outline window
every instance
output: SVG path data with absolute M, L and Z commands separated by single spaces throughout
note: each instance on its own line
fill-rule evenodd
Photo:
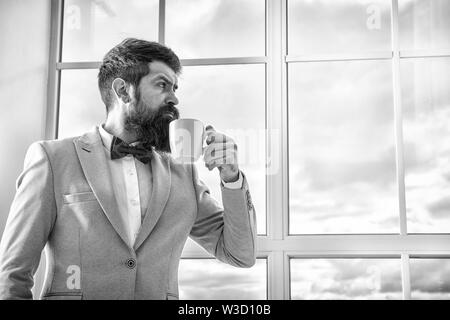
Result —
M 248 300 L 253 299 L 260 300 L 267 299 L 267 272 L 266 259 L 257 259 L 256 263 L 251 269 L 243 268 L 237 268 L 220 262 L 214 259 L 181 259 L 179 270 L 179 277 L 180 299 L 199 300 L 214 300 L 218 299 L 223 300 Z
M 158 0 L 130 0 L 126 1 L 118 0 L 99 1 L 81 0 L 64 0 L 63 34 L 62 43 L 62 61 L 66 62 L 89 61 L 100 61 L 108 50 L 127 37 L 133 37 L 156 41 L 158 40 Z M 130 10 L 131 7 L 135 9 Z
M 289 68 L 289 146 L 290 234 L 317 233 L 399 233 L 398 199 L 396 184 L 395 139 L 391 66 L 387 60 L 373 61 L 341 61 L 309 63 L 293 63 Z
M 345 54 L 363 52 L 381 52 L 385 50 L 389 51 L 391 42 L 390 23 L 390 1 L 379 0 L 371 1 L 344 1 L 322 0 L 318 1 L 296 0 L 288 0 L 288 54 L 293 56 L 304 55 L 337 54 Z
M 419 257 L 410 259 L 411 269 L 411 294 L 413 299 L 431 299 L 436 300 L 441 299 L 450 300 L 450 292 L 449 288 L 450 284 L 450 259 L 422 258 Z
M 399 15 L 400 49 L 403 50 L 444 50 L 450 48 L 450 40 L 449 36 L 450 24 L 448 17 L 450 13 L 450 3 L 445 0 L 424 0 L 420 1 L 414 0 L 403 0 L 399 2 Z
M 212 58 L 239 57 L 253 57 L 265 55 L 265 8 L 264 1 L 258 0 L 248 0 L 244 1 L 236 0 L 221 1 L 217 0 L 197 0 L 193 1 L 177 0 L 166 0 L 166 41 L 168 46 L 180 53 L 180 58 L 187 59 Z
M 405 59 L 401 63 L 403 114 L 406 206 L 408 221 L 408 230 L 415 233 L 448 233 L 450 229 L 450 198 L 448 192 L 450 188 L 450 164 L 449 160 L 450 148 L 449 140 L 450 136 L 450 94 L 448 87 L 450 80 L 450 58 L 446 57 L 438 58 L 416 59 Z
M 371 299 L 381 300 L 386 299 L 401 299 L 402 294 L 401 281 L 401 266 L 400 259 L 381 259 L 377 258 L 367 259 L 356 258 L 310 259 L 291 259 L 291 299 L 329 299 L 333 300 L 356 299 L 360 300 Z
M 103 122 L 106 116 L 106 110 L 99 94 L 97 82 L 97 77 L 98 71 L 90 69 L 86 70 L 71 69 L 61 71 L 60 98 L 60 105 L 58 127 L 58 137 L 62 138 L 80 135 L 81 132 L 86 132 L 95 126 Z
M 97 69 L 105 52 L 128 35 L 166 44 L 179 54 L 183 65 L 179 93 L 181 116 L 198 118 L 235 138 L 239 146 L 241 166 L 249 181 L 258 219 L 258 261 L 253 269 L 238 269 L 214 260 L 194 242 L 188 241 L 184 249 L 179 271 L 181 299 L 230 298 L 259 299 L 449 299 L 448 266 L 450 235 L 449 167 L 450 53 L 449 3 L 445 0 L 317 0 L 182 0 L 122 1 L 52 0 L 52 34 L 46 138 L 76 136 L 102 122 L 106 114 L 97 89 Z M 200 177 L 208 184 L 214 197 L 220 201 L 218 174 L 198 165 Z M 209 281 L 222 285 L 213 295 L 205 296 Z M 189 272 L 201 270 L 202 276 Z

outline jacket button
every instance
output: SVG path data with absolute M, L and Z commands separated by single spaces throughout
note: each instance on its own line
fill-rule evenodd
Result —
M 126 263 L 127 267 L 131 269 L 133 269 L 136 265 L 136 261 L 135 259 L 131 259 L 131 258 L 127 260 Z

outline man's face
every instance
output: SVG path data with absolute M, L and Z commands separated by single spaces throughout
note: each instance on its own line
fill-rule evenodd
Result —
M 126 116 L 125 121 L 125 130 L 136 133 L 138 139 L 148 146 L 153 146 L 158 150 L 170 152 L 169 139 L 169 123 L 173 120 L 179 118 L 179 110 L 174 106 L 178 104 L 178 100 L 175 95 L 177 87 L 177 76 L 173 70 L 163 62 L 155 61 L 149 63 L 150 73 L 142 78 L 138 87 L 134 98 L 130 106 L 129 112 Z

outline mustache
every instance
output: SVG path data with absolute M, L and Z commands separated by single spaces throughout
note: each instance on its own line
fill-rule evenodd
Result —
M 169 124 L 170 122 L 179 118 L 179 110 L 172 104 L 168 104 L 160 107 L 156 113 L 152 115 L 151 119 L 143 122 L 139 129 L 143 143 L 147 146 L 154 146 L 156 150 L 167 152 L 170 152 L 169 133 Z
M 156 113 L 155 118 L 161 117 L 161 120 L 170 121 L 175 120 L 179 118 L 179 110 L 172 104 L 168 104 L 159 108 L 158 112 Z

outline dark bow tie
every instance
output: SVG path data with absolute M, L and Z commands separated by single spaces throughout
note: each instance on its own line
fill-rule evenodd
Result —
M 123 158 L 129 154 L 134 156 L 137 159 L 143 163 L 146 164 L 150 162 L 152 157 L 152 151 L 144 147 L 142 143 L 138 143 L 135 147 L 128 144 L 119 138 L 114 136 L 112 141 L 111 146 L 110 152 L 112 160 Z

